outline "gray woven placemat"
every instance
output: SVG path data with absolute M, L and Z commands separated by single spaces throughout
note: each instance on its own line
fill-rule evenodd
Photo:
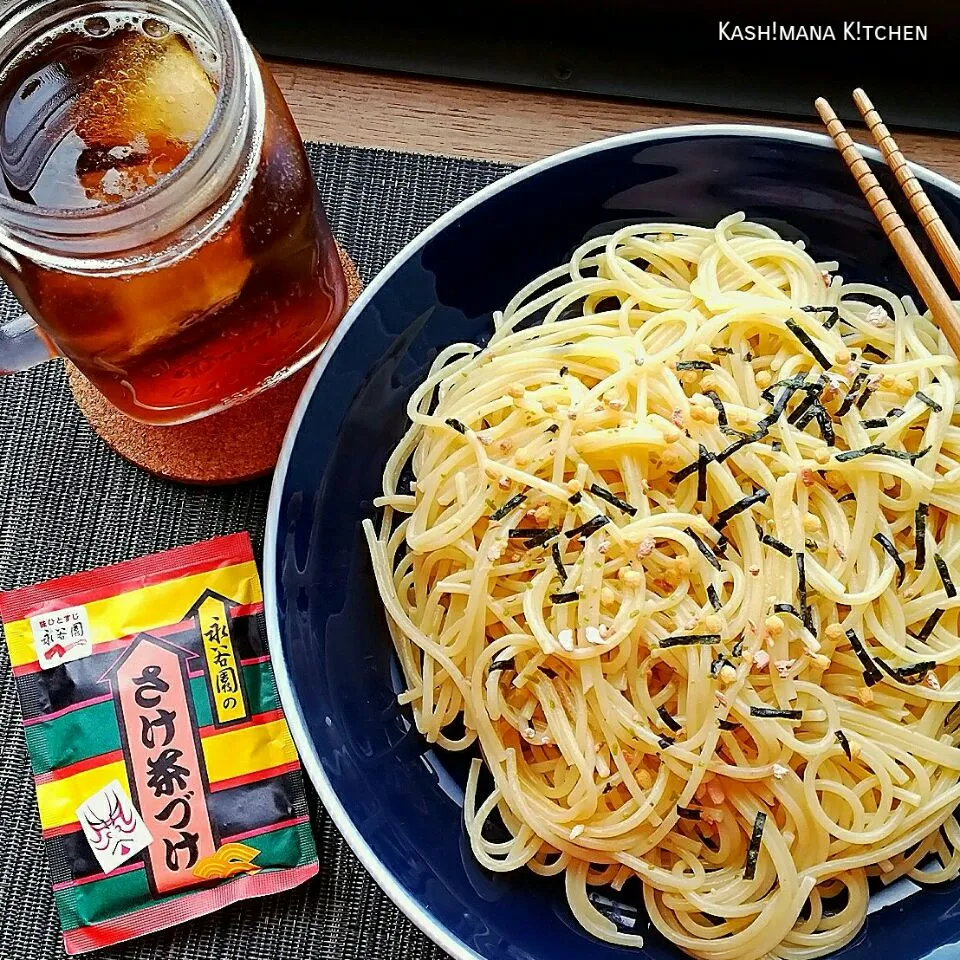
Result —
M 258 556 L 262 550 L 268 483 L 264 481 L 213 489 L 180 486 L 147 475 L 118 458 L 94 433 L 73 404 L 61 363 L 53 361 L 24 374 L 0 378 L 0 590 L 15 587 L 239 530 L 250 531 Z M 400 915 L 354 857 L 314 797 L 310 797 L 320 861 L 320 876 L 292 893 L 245 902 L 208 917 L 96 955 L 113 960 L 275 960 L 437 960 L 446 956 Z M 307 149 L 337 236 L 352 256 L 366 283 L 407 240 L 455 203 L 505 173 L 509 168 L 482 162 L 311 143 Z M 27 753 L 5 645 L 0 643 L 0 960 L 55 960 L 63 956 Z M 5 290 L 0 293 L 0 320 L 20 310 Z

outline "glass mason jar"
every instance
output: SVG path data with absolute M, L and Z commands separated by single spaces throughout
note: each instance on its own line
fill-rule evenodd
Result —
M 347 284 L 294 121 L 273 78 L 247 42 L 225 0 L 15 0 L 0 7 L 0 98 L 7 107 L 0 121 L 0 273 L 29 314 L 0 328 L 0 371 L 18 370 L 58 353 L 66 357 L 123 413 L 150 424 L 180 423 L 216 412 L 275 384 L 315 357 L 344 313 Z M 176 137 L 193 107 L 176 103 L 176 97 L 196 97 L 189 80 L 199 64 L 209 77 L 209 120 L 198 125 L 196 141 L 186 147 Z M 72 64 L 92 60 L 106 73 L 96 82 L 111 89 L 104 102 L 72 101 Z M 111 56 L 145 60 L 149 64 L 143 75 Z M 167 139 L 162 154 L 152 153 L 157 127 Z M 66 180 L 45 182 L 58 163 L 67 170 Z

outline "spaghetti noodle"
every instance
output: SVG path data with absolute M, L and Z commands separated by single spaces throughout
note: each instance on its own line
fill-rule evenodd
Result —
M 564 874 L 570 907 L 583 927 L 610 943 L 641 945 L 628 920 L 611 920 L 593 889 L 640 879 L 648 918 L 664 936 L 693 956 L 713 960 L 819 957 L 850 941 L 866 919 L 869 877 L 937 882 L 960 874 L 960 828 L 952 814 L 960 799 L 960 754 L 953 729 L 960 720 L 960 602 L 952 578 L 960 575 L 960 425 L 954 419 L 959 367 L 932 321 L 885 288 L 845 281 L 797 244 L 735 214 L 713 228 L 643 223 L 585 243 L 563 264 L 526 285 L 496 318 L 489 345 L 458 344 L 443 351 L 407 407 L 412 425 L 386 464 L 380 528 L 364 526 L 417 728 L 428 740 L 455 751 L 480 743 L 466 790 L 466 825 L 477 860 L 490 870 Z M 492 774 L 492 789 L 481 789 L 483 766 Z

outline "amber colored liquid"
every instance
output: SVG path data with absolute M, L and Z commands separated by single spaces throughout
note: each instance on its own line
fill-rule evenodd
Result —
M 4 278 L 60 352 L 72 360 L 114 405 L 137 420 L 169 424 L 200 416 L 267 386 L 311 355 L 325 342 L 345 310 L 346 288 L 338 254 L 291 115 L 269 71 L 260 64 L 267 105 L 263 146 L 255 179 L 227 228 L 169 266 L 114 276 L 75 275 L 22 259 L 19 272 L 0 260 Z M 62 37 L 0 84 L 0 190 L 23 201 L 54 208 L 94 206 L 120 202 L 160 180 L 181 162 L 203 131 L 215 103 L 216 83 L 203 69 L 188 42 L 171 32 L 155 39 L 128 27 L 101 37 Z M 33 155 L 23 149 L 23 130 L 34 134 Z M 28 116 L 33 105 L 45 115 Z M 41 143 L 49 130 L 51 144 Z

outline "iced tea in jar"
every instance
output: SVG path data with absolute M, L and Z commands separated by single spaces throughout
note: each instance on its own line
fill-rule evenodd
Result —
M 0 0 L 0 273 L 30 315 L 0 329 L 0 370 L 20 369 L 56 352 L 70 359 L 115 406 L 137 420 L 158 424 L 182 422 L 216 412 L 278 382 L 316 356 L 345 311 L 346 287 L 337 252 L 294 121 L 270 73 L 249 46 L 225 0 L 144 0 L 79 3 L 63 0 Z

